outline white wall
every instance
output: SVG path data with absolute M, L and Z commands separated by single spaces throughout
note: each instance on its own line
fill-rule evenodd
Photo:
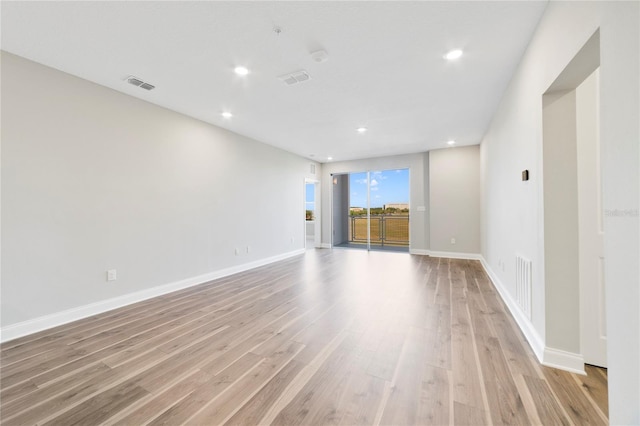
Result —
M 313 240 L 315 229 L 315 221 L 312 220 L 305 222 L 306 234 L 307 239 Z
M 410 168 L 410 248 L 412 252 L 425 254 L 428 249 L 429 237 L 427 211 L 418 211 L 419 206 L 427 207 L 428 199 L 428 153 L 414 154 L 349 161 L 325 163 L 322 169 L 322 188 L 332 188 L 332 174 L 358 172 L 390 170 Z M 324 214 L 322 221 L 322 242 L 325 246 L 331 244 L 331 218 Z M 325 211 L 331 211 L 331 191 L 324 190 L 322 197 L 322 206 Z
M 470 254 L 480 254 L 480 181 L 479 146 L 471 146 L 441 149 L 429 152 L 429 182 L 430 194 L 429 198 L 430 224 L 430 250 L 436 252 L 454 252 Z M 451 238 L 455 238 L 455 244 L 451 243 Z
M 410 168 L 410 253 L 476 257 L 480 251 L 480 198 L 479 145 L 438 150 L 414 154 L 329 163 L 323 164 L 322 177 L 323 187 L 332 186 L 332 174 Z M 327 247 L 331 242 L 331 219 L 325 215 L 323 219 L 322 241 Z M 326 190 L 322 198 L 323 208 L 329 209 L 331 205 L 331 194 Z M 455 235 L 456 245 L 451 245 L 450 240 Z
M 304 248 L 304 201 L 301 189 L 305 178 L 319 178 L 321 169 L 318 163 L 316 176 L 309 174 L 311 162 L 286 152 L 75 77 L 2 52 L 2 328 L 25 321 L 217 271 L 292 253 Z M 106 269 L 117 269 L 118 279 L 114 283 L 105 281 Z M 235 256 L 235 248 L 243 248 L 241 256 Z
M 578 197 L 579 271 L 580 327 L 580 345 L 582 354 L 586 363 L 607 368 L 606 353 L 606 322 L 604 270 L 604 240 L 600 154 L 599 127 L 599 72 L 597 68 L 576 90 L 576 124 Z
M 579 323 L 578 210 L 577 171 L 576 100 L 576 90 L 569 90 L 543 95 L 543 167 L 544 185 L 543 189 L 544 227 L 545 337 L 545 346 L 576 354 L 580 354 Z
M 640 34 L 638 28 L 640 10 L 638 2 L 550 2 L 518 69 L 505 93 L 481 146 L 482 218 L 481 231 L 483 256 L 492 276 L 509 298 L 514 296 L 514 256 L 517 251 L 533 261 L 533 309 L 531 323 L 521 325 L 534 347 L 536 338 L 545 346 L 544 222 L 542 148 L 542 95 L 596 30 L 600 27 L 600 59 L 601 133 L 603 176 L 603 201 L 605 212 L 605 237 L 607 311 L 610 424 L 640 424 L 640 264 L 640 230 L 638 214 L 640 194 L 639 104 L 638 59 Z M 525 169 L 531 170 L 531 180 L 524 185 L 520 180 L 520 172 Z

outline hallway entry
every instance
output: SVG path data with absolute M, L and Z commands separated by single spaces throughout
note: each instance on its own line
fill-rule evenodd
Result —
M 600 157 L 599 116 L 599 32 L 596 32 L 543 95 L 543 162 L 545 295 L 547 352 L 575 354 L 574 369 L 580 369 L 583 363 L 607 367 L 606 296 L 604 274 L 605 261 Z

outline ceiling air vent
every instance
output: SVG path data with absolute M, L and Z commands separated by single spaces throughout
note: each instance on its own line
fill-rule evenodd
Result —
M 128 83 L 146 90 L 151 90 L 155 88 L 155 86 L 148 83 L 138 78 L 133 76 L 129 76 L 126 80 Z
M 311 79 L 310 75 L 305 70 L 302 70 L 287 74 L 277 77 L 287 85 L 292 85 L 306 81 Z

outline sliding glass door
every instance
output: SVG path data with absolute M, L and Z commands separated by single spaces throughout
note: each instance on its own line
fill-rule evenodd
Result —
M 409 169 L 398 169 L 394 170 L 358 172 L 333 175 L 333 246 L 374 250 L 408 251 L 409 245 Z

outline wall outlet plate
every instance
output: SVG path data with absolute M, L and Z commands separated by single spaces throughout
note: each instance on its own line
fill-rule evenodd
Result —
M 107 281 L 113 281 L 117 280 L 117 270 L 113 269 L 107 271 Z

